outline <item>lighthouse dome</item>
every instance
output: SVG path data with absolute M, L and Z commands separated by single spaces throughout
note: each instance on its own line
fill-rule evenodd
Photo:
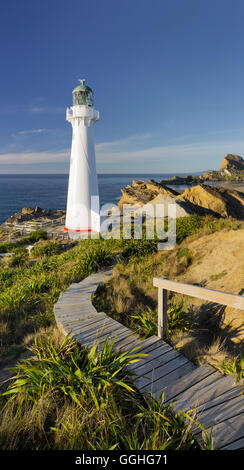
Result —
M 93 92 L 91 88 L 85 84 L 85 80 L 84 79 L 80 80 L 79 79 L 80 83 L 81 84 L 74 88 L 73 93 L 72 91 L 73 97 L 73 105 L 78 105 L 93 106 L 93 103 L 94 99 Z

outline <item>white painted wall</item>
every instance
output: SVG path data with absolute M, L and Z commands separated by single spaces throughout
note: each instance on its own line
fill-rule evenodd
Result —
M 84 232 L 90 230 L 96 232 L 100 232 L 99 213 L 99 204 L 94 205 L 94 199 L 99 197 L 97 179 L 95 153 L 94 138 L 93 134 L 95 122 L 99 120 L 99 113 L 95 108 L 82 105 L 76 105 L 67 109 L 66 118 L 72 125 L 73 132 L 72 141 L 68 193 L 65 229 L 71 232 L 74 231 L 78 234 L 78 231 Z

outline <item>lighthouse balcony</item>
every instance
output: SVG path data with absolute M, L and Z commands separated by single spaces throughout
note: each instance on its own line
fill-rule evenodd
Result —
M 96 121 L 100 120 L 99 119 L 99 111 L 92 107 L 84 105 L 76 105 L 69 108 L 67 108 L 66 115 L 66 119 L 69 121 L 74 119 L 75 118 L 83 118 L 90 119 Z
M 73 112 L 71 108 L 67 108 L 66 113 L 66 120 L 68 120 L 68 121 L 73 118 Z

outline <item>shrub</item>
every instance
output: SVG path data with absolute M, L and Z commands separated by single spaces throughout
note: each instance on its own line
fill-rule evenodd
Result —
M 132 373 L 125 367 L 142 357 L 133 350 L 125 353 L 115 353 L 113 349 L 114 341 L 110 345 L 107 339 L 102 347 L 98 348 L 99 342 L 91 348 L 80 348 L 70 337 L 55 343 L 54 339 L 35 340 L 34 345 L 30 347 L 33 357 L 22 362 L 13 370 L 16 374 L 8 388 L 1 396 L 2 408 L 0 420 L 0 446 L 2 450 L 27 449 L 82 449 L 103 450 L 122 449 L 134 450 L 167 449 L 196 449 L 197 445 L 190 433 L 190 427 L 184 424 L 187 415 L 179 411 L 174 417 L 171 411 L 172 405 L 166 407 L 162 396 L 157 401 L 152 398 L 147 401 L 135 390 L 131 383 Z
M 178 330 L 190 332 L 193 325 L 189 318 L 187 317 L 187 313 L 183 311 L 184 303 L 184 299 L 178 304 L 173 303 L 167 310 L 168 322 L 168 335 L 170 336 Z M 133 322 L 133 329 L 139 334 L 146 338 L 152 335 L 157 335 L 158 313 L 147 306 L 147 310 L 140 314 L 135 315 L 131 315 L 132 320 L 137 320 L 137 322 Z
M 47 237 L 47 232 L 42 230 L 37 230 L 32 232 L 28 235 L 29 236 L 24 239 L 26 243 L 34 243 L 39 241 L 40 240 L 47 240 L 48 236 Z
M 167 311 L 168 319 L 168 335 L 170 336 L 175 332 L 178 330 L 189 332 L 191 331 L 192 323 L 188 317 L 187 318 L 187 314 L 184 310 L 184 298 L 183 300 L 182 300 L 178 304 L 174 303 L 171 305 Z
M 52 256 L 52 255 L 61 253 L 63 249 L 63 245 L 60 243 L 50 241 L 46 243 L 40 242 L 42 243 L 34 245 L 30 253 L 30 254 L 32 258 L 40 258 L 48 256 Z
M 132 257 L 138 257 L 138 258 L 146 256 L 153 253 L 157 252 L 157 242 L 158 241 L 154 240 L 143 239 L 145 238 L 138 240 L 130 240 L 125 242 L 125 247 L 122 252 L 121 257 L 121 259 L 125 261 Z
M 15 247 L 16 249 L 16 244 L 14 243 L 9 243 L 5 242 L 0 244 L 0 253 L 6 253 L 14 251 Z
M 203 226 L 204 222 L 204 218 L 200 216 L 196 215 L 192 215 L 187 217 L 179 218 L 176 221 L 176 238 L 178 243 L 182 242 L 185 238 L 198 232 L 201 227 Z
M 9 266 L 12 267 L 18 267 L 22 266 L 22 267 L 27 265 L 29 261 L 29 255 L 27 251 L 22 249 L 17 249 L 15 255 L 10 258 L 9 262 Z
M 83 255 L 81 260 L 81 264 L 87 275 L 93 273 L 91 272 L 96 272 L 106 267 L 110 266 L 112 261 L 114 257 L 114 255 L 108 247 L 101 245 L 103 244 L 100 244 L 96 245 L 91 245 L 89 249 Z

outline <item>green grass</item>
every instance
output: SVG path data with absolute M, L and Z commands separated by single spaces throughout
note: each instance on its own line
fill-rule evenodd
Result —
M 6 242 L 0 243 L 0 253 L 6 253 L 16 251 L 16 248 L 17 249 L 22 246 L 27 245 L 38 242 L 40 240 L 47 240 L 47 232 L 42 230 L 38 230 L 31 232 L 27 237 L 21 238 L 14 242 Z
M 1 288 L 0 297 L 0 337 L 0 360 L 5 356 L 11 347 L 22 343 L 25 336 L 42 327 L 48 327 L 54 323 L 53 306 L 62 291 L 66 289 L 71 283 L 80 281 L 89 274 L 109 265 L 114 257 L 117 249 L 115 241 L 109 246 L 109 241 L 97 240 L 84 240 L 70 250 L 53 256 L 50 249 L 50 242 L 47 242 L 46 256 L 32 266 L 25 265 L 25 257 L 15 255 L 12 266 L 0 266 L 0 273 Z
M 134 350 L 124 353 L 114 353 L 113 344 L 106 341 L 100 349 L 98 341 L 91 349 L 79 347 L 71 338 L 49 338 L 36 340 L 31 349 L 32 357 L 19 364 L 13 371 L 15 375 L 8 388 L 1 396 L 0 431 L 0 446 L 2 450 L 45 450 L 49 449 L 78 450 L 143 450 L 162 449 L 193 450 L 199 448 L 191 432 L 192 417 L 180 411 L 174 415 L 171 407 L 164 404 L 163 395 L 159 400 L 143 398 L 132 384 L 133 375 L 128 371 L 127 366 L 140 359 L 140 355 Z
M 43 242 L 35 244 L 30 253 L 31 258 L 43 258 L 57 254 L 59 254 L 63 251 L 64 247 L 63 247 L 62 243 L 51 241 L 50 241 L 43 243 Z
M 224 360 L 221 364 L 215 365 L 223 372 L 227 375 L 230 374 L 236 374 L 236 381 L 237 383 L 244 379 L 244 358 L 241 351 L 240 350 L 238 358 L 237 356 L 233 361 L 228 360 Z
M 124 262 L 128 261 L 131 258 L 135 258 L 140 259 L 153 253 L 157 252 L 157 240 L 150 240 L 143 238 L 139 240 L 125 240 L 123 243 L 124 247 L 121 254 L 121 260 Z
M 190 332 L 193 325 L 187 314 L 184 310 L 184 300 L 178 303 L 172 303 L 169 307 L 167 311 L 168 327 L 168 331 L 167 333 L 169 338 L 177 331 L 181 331 Z M 157 335 L 158 325 L 158 313 L 149 307 L 141 314 L 131 315 L 132 320 L 131 325 L 135 332 L 136 332 L 143 337 L 146 338 L 153 335 Z
M 218 280 L 222 278 L 228 274 L 226 270 L 223 270 L 222 272 L 215 275 L 211 275 L 210 278 L 211 282 L 212 281 Z

